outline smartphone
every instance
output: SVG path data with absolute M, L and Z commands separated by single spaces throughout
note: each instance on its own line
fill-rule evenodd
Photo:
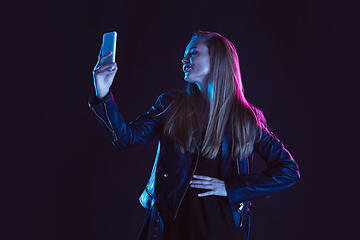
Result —
M 101 57 L 112 51 L 113 54 L 108 58 L 104 61 L 104 64 L 108 63 L 115 62 L 116 45 L 117 37 L 117 32 L 115 31 L 111 32 L 105 33 L 103 35 L 102 49 L 102 52 Z

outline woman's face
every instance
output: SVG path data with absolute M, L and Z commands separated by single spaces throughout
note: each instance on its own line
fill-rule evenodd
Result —
M 190 42 L 187 46 L 184 54 L 184 58 L 182 60 L 183 66 L 183 70 L 185 75 L 184 77 L 185 81 L 192 83 L 196 83 L 202 92 L 206 87 L 207 82 L 210 69 L 210 59 L 209 52 L 208 48 L 205 43 L 205 39 L 200 37 L 201 38 L 196 38 L 190 41 Z

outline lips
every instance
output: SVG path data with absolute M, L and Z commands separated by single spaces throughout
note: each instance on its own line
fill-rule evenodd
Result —
M 183 68 L 184 73 L 188 72 L 189 70 L 190 72 L 191 67 L 192 69 L 191 65 L 184 65 Z

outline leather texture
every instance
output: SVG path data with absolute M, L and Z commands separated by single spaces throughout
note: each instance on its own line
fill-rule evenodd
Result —
M 199 156 L 199 151 L 181 153 L 176 151 L 171 140 L 163 132 L 163 125 L 166 115 L 164 111 L 174 97 L 172 93 L 165 93 L 160 96 L 150 110 L 140 116 L 130 123 L 126 123 L 118 110 L 111 91 L 100 104 L 94 96 L 89 100 L 89 105 L 97 117 L 100 123 L 111 140 L 114 146 L 121 150 L 143 144 L 159 135 L 158 148 L 151 176 L 145 189 L 139 199 L 142 206 L 151 211 L 155 204 L 160 218 L 174 219 L 176 215 L 195 170 Z M 222 147 L 222 154 L 221 175 L 224 180 L 229 201 L 232 207 L 234 222 L 237 227 L 242 225 L 244 218 L 249 224 L 249 201 L 261 197 L 280 191 L 294 184 L 300 177 L 298 166 L 281 142 L 269 130 L 263 129 L 260 140 L 254 144 L 253 152 L 257 152 L 265 161 L 268 169 L 260 173 L 250 173 L 252 157 L 234 160 L 230 157 L 228 143 L 230 139 L 229 134 L 225 131 Z

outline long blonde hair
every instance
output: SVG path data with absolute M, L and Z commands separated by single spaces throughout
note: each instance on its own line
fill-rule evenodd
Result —
M 210 68 L 208 84 L 208 90 L 210 106 L 209 116 L 205 133 L 202 143 L 200 151 L 202 155 L 212 159 L 216 157 L 220 149 L 225 131 L 227 132 L 230 138 L 229 147 L 230 153 L 233 159 L 246 157 L 251 154 L 256 137 L 260 136 L 262 129 L 266 126 L 266 121 L 261 111 L 254 107 L 245 99 L 243 85 L 241 79 L 238 55 L 234 46 L 229 40 L 217 33 L 199 31 L 193 34 L 192 39 L 199 38 L 205 38 L 205 43 L 209 49 L 210 61 Z M 164 126 L 164 134 L 167 134 L 174 142 L 174 146 L 178 151 L 183 152 L 187 151 L 194 152 L 199 141 L 202 135 L 200 127 L 200 117 L 202 98 L 201 93 L 196 84 L 192 83 L 188 83 L 187 90 L 181 94 L 177 95 L 168 108 L 168 112 Z

